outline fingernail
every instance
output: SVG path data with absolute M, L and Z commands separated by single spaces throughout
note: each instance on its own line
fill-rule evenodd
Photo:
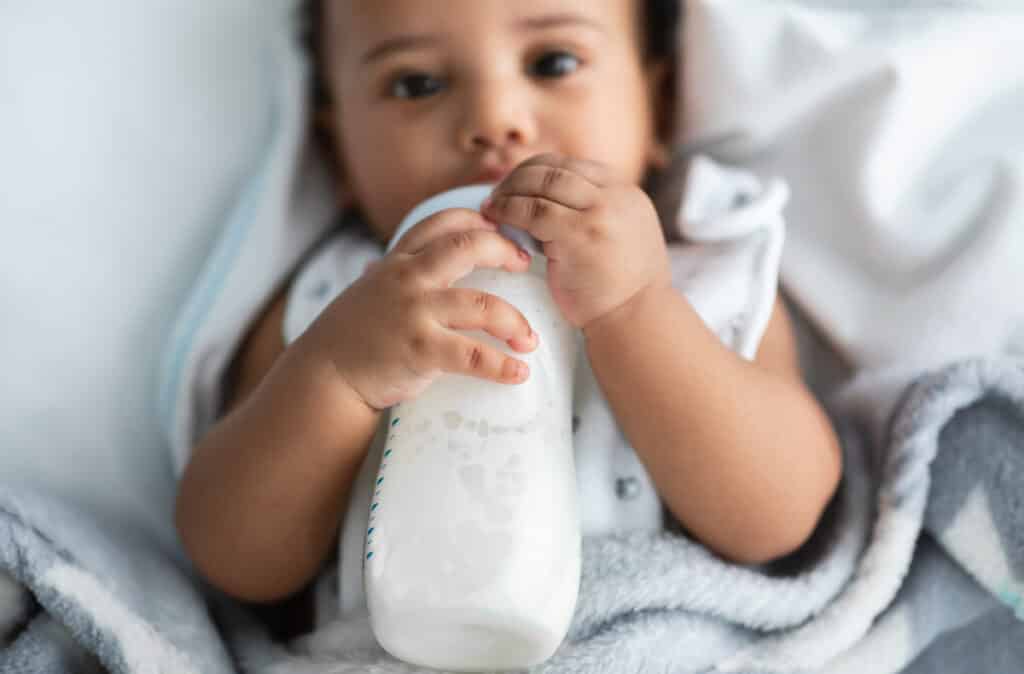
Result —
M 511 359 L 507 359 L 503 367 L 502 375 L 513 380 L 522 379 L 526 365 L 520 361 Z
M 493 204 L 493 196 L 489 196 L 481 203 L 481 211 L 486 210 Z
M 519 248 L 518 253 L 519 257 L 525 261 L 530 261 L 532 258 L 531 254 L 523 248 Z

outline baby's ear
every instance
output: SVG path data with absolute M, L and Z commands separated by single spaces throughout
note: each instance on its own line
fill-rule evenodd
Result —
M 675 132 L 675 119 L 676 93 L 674 64 L 668 59 L 660 59 L 650 63 L 647 67 L 646 74 L 648 90 L 652 108 L 654 137 L 651 139 L 649 160 L 654 167 L 661 169 L 667 168 L 671 155 L 671 149 Z

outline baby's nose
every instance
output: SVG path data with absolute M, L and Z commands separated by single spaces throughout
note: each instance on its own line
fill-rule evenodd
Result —
M 480 130 L 473 134 L 471 138 L 470 143 L 474 149 L 487 149 L 512 144 L 523 144 L 523 135 L 521 131 L 513 126 L 505 129 L 485 130 Z
M 534 141 L 536 132 L 533 116 L 525 97 L 521 97 L 508 90 L 501 91 L 499 87 L 482 87 L 465 106 L 465 118 L 460 131 L 460 144 L 464 150 L 471 152 L 483 149 L 499 148 L 509 145 L 528 145 Z

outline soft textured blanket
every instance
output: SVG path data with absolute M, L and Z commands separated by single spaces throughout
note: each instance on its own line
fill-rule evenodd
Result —
M 963 672 L 1024 671 L 1024 625 L 1013 615 L 1023 603 L 1024 543 L 1019 487 L 1024 468 L 1024 361 L 1009 359 L 967 361 L 924 376 L 896 399 L 885 431 L 877 441 L 855 392 L 839 399 L 847 479 L 813 542 L 792 559 L 765 569 L 740 568 L 721 562 L 687 539 L 673 534 L 587 539 L 580 601 L 570 637 L 552 660 L 537 668 L 538 672 Z M 229 650 L 209 618 L 196 587 L 156 542 L 136 532 L 110 530 L 101 518 L 33 490 L 0 484 L 0 565 L 32 592 L 36 601 L 23 603 L 24 621 L 0 656 L 0 672 L 78 672 L 92 661 L 114 672 L 351 672 L 410 672 L 374 644 L 364 619 L 338 623 L 288 646 L 273 643 L 242 609 L 226 601 L 218 604 Z
M 6 606 L 18 612 L 10 622 L 12 628 L 0 654 L 0 671 L 4 674 L 76 674 L 104 669 L 117 673 L 190 674 L 225 674 L 236 670 L 206 608 L 200 589 L 161 542 L 142 530 L 131 530 L 108 513 L 93 512 L 41 488 L 0 482 L 0 567 L 31 593 L 31 599 L 20 597 Z
M 534 670 L 538 672 L 988 672 L 1024 670 L 1024 649 L 1016 646 L 1024 626 L 1012 616 L 1019 605 L 1024 552 L 1017 484 L 1024 466 L 1024 363 L 1016 359 L 965 362 L 921 378 L 894 405 L 886 433 L 877 444 L 853 387 L 836 411 L 844 441 L 847 478 L 815 538 L 797 556 L 770 567 L 752 570 L 724 563 L 690 540 L 673 534 L 593 538 L 584 542 L 584 574 L 576 617 L 569 637 L 554 658 Z M 336 623 L 287 647 L 271 646 L 249 620 L 234 612 L 229 633 L 249 672 L 404 672 L 419 671 L 394 660 L 376 646 L 365 617 Z M 937 638 L 953 629 L 955 638 Z

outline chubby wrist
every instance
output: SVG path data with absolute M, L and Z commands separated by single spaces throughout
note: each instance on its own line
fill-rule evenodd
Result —
M 637 328 L 652 311 L 657 312 L 659 307 L 664 306 L 668 298 L 667 293 L 675 293 L 674 288 L 668 283 L 652 282 L 641 289 L 628 299 L 604 314 L 592 320 L 581 328 L 587 344 L 610 337 L 616 340 L 625 331 L 634 332 Z
M 351 420 L 355 414 L 360 418 L 376 422 L 382 411 L 371 406 L 345 378 L 330 358 L 324 356 L 310 343 L 300 337 L 285 353 L 280 364 L 281 385 L 298 393 L 293 399 L 315 401 L 315 408 L 343 411 L 346 417 Z

